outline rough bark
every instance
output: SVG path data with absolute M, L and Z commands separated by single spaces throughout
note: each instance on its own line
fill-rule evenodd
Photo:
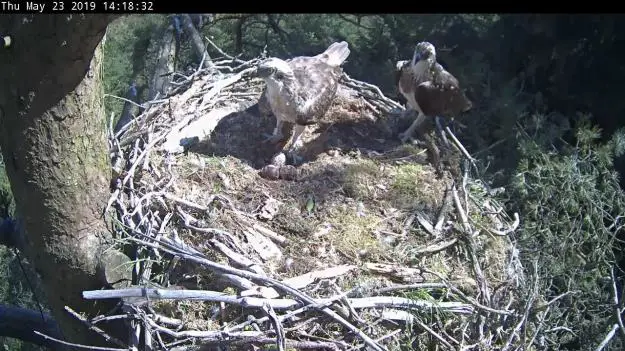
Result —
M 148 100 L 153 100 L 158 93 L 161 98 L 166 95 L 169 87 L 169 83 L 171 78 L 168 74 L 174 71 L 175 49 L 174 29 L 172 25 L 167 25 L 157 37 L 153 38 L 152 43 L 157 46 L 157 60 L 149 87 L 149 95 Z
M 14 46 L 0 53 L 0 128 L 0 141 L 8 176 L 15 199 L 18 227 L 25 239 L 25 253 L 42 280 L 45 293 L 54 317 L 59 324 L 66 339 L 79 343 L 90 344 L 98 343 L 102 338 L 91 336 L 84 326 L 64 311 L 64 306 L 91 315 L 105 313 L 111 308 L 111 304 L 83 300 L 81 294 L 83 290 L 100 289 L 103 285 L 102 273 L 107 267 L 109 251 L 104 250 L 109 246 L 111 237 L 101 215 L 109 193 L 110 168 L 102 99 L 100 67 L 102 56 L 99 44 L 108 24 L 116 17 L 105 15 L 18 15 L 3 16 L 4 31 L 13 36 Z
M 136 105 L 139 103 L 139 97 L 133 93 L 132 88 L 129 88 L 125 98 L 136 103 L 135 105 L 127 101 L 124 103 L 122 111 L 120 117 L 114 127 L 114 133 L 120 132 L 118 131 L 135 118 L 135 117 L 139 112 L 139 106 Z
M 213 21 L 213 15 L 211 14 L 191 14 L 189 15 L 192 20 L 194 26 L 199 30 L 200 30 L 207 24 Z
M 236 54 L 240 54 L 243 50 L 243 26 L 248 17 L 249 16 L 245 16 L 240 18 L 236 21 L 235 28 L 235 52 Z
M 192 20 L 189 14 L 183 14 L 182 17 L 184 29 L 191 39 L 195 53 L 198 59 L 198 65 L 202 59 L 205 54 L 205 64 L 211 65 L 210 57 L 207 51 L 202 37 L 194 25 Z

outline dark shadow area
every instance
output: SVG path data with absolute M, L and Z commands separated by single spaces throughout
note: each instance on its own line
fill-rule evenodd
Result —
M 279 149 L 279 145 L 275 145 L 268 143 L 264 143 L 265 136 L 262 134 L 267 134 L 272 132 L 275 125 L 275 119 L 271 116 L 265 116 L 260 113 L 258 109 L 258 103 L 240 111 L 229 114 L 221 119 L 211 134 L 210 138 L 193 145 L 188 150 L 197 153 L 212 156 L 231 156 L 239 159 L 257 169 L 261 168 Z
M 329 120 L 308 127 L 302 136 L 303 144 L 299 154 L 304 158 L 303 164 L 316 160 L 320 154 L 333 150 L 344 153 L 357 150 L 363 155 L 369 152 L 384 153 L 402 145 L 396 135 L 411 124 L 412 119 L 401 119 L 395 116 L 384 116 L 376 120 L 372 117 L 362 114 L 351 113 L 349 118 L 335 117 L 332 112 Z M 285 123 L 283 130 L 284 139 L 278 144 L 265 143 L 266 135 L 271 134 L 275 125 L 275 116 L 260 112 L 258 104 L 255 104 L 239 112 L 232 113 L 221 119 L 208 140 L 199 142 L 188 149 L 190 151 L 211 156 L 230 156 L 240 159 L 255 169 L 259 169 L 268 164 L 273 156 L 285 145 L 290 136 L 292 126 Z

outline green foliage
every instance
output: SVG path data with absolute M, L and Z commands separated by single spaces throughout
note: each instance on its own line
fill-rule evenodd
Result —
M 615 110 L 624 104 L 618 89 L 609 89 L 605 83 L 618 78 L 625 71 L 612 70 L 620 56 L 613 55 L 622 23 L 611 17 L 586 16 L 575 18 L 564 16 L 468 14 L 362 14 L 218 14 L 201 32 L 224 51 L 248 59 L 257 56 L 266 49 L 270 56 L 286 57 L 317 54 L 333 41 L 347 40 L 352 53 L 345 65 L 346 72 L 353 77 L 377 85 L 389 96 L 395 96 L 394 75 L 395 62 L 410 57 L 416 41 L 429 40 L 436 44 L 438 57 L 444 60 L 469 93 L 476 107 L 469 115 L 463 141 L 471 152 L 482 151 L 481 157 L 499 173 L 512 174 L 511 197 L 522 218 L 522 228 L 517 237 L 527 269 L 538 263 L 539 289 L 545 301 L 567 292 L 571 293 L 553 303 L 546 324 L 563 325 L 573 330 L 574 334 L 563 329 L 549 334 L 550 349 L 570 349 L 596 343 L 605 333 L 611 313 L 608 267 L 622 255 L 615 243 L 616 228 L 622 227 L 616 216 L 623 212 L 625 203 L 612 162 L 613 158 L 625 154 L 625 132 L 614 133 L 609 141 L 601 143 L 599 130 L 589 122 L 588 116 L 580 115 L 575 130 L 568 127 L 569 119 L 557 113 L 540 114 L 555 107 L 554 101 L 560 101 L 560 106 L 577 103 L 608 105 L 605 97 L 616 96 L 612 101 Z M 155 40 L 169 24 L 167 15 L 124 16 L 110 26 L 105 47 L 104 76 L 105 92 L 123 97 L 131 80 L 143 86 L 149 81 L 155 58 Z M 181 70 L 193 61 L 192 51 L 187 40 L 180 48 L 177 69 Z M 124 103 L 118 99 L 106 98 L 107 111 L 119 114 Z M 219 58 L 217 51 L 209 47 L 212 58 Z M 572 79 L 583 80 L 586 84 L 576 84 Z M 563 141 L 575 138 L 571 145 Z M 4 181 L 0 178 L 0 193 Z
M 581 116 L 575 130 L 576 145 L 561 143 L 556 150 L 553 137 L 545 137 L 546 133 L 534 134 L 532 138 L 524 132 L 520 133 L 519 144 L 520 160 L 512 186 L 512 198 L 524 220 L 518 239 L 527 268 L 537 263 L 540 287 L 547 301 L 563 294 L 568 295 L 552 304 L 546 322 L 565 326 L 572 329 L 574 334 L 564 331 L 552 334 L 552 348 L 573 348 L 578 345 L 598 344 L 611 323 L 609 319 L 613 316 L 611 290 L 609 269 L 622 258 L 621 246 L 616 239 L 622 220 L 618 217 L 625 212 L 625 197 L 619 187 L 618 176 L 612 165 L 614 156 L 623 153 L 623 132 L 617 132 L 610 142 L 600 143 L 600 129 L 590 124 L 587 116 Z M 534 123 L 534 131 L 539 130 Z
M 39 307 L 36 302 L 30 286 L 21 267 L 25 267 L 30 277 L 30 284 L 34 282 L 33 275 L 33 271 L 28 269 L 29 266 L 24 262 L 24 258 L 20 256 L 19 258 L 9 249 L 5 247 L 0 247 L 0 303 L 26 308 L 38 311 Z M 4 338 L 0 337 L 0 344 L 7 350 L 20 350 L 24 351 L 31 350 L 41 350 L 42 348 L 10 338 Z M 40 302 L 43 296 L 40 289 L 37 296 Z M 43 307 L 44 312 L 49 313 L 44 305 Z M 23 261 L 20 267 L 19 259 Z M 35 285 L 33 289 L 39 289 Z
M 350 44 L 351 54 L 345 65 L 346 72 L 354 77 L 377 85 L 390 96 L 396 95 L 394 78 L 395 62 L 411 57 L 416 42 L 420 40 L 432 40 L 440 49 L 438 55 L 451 63 L 454 71 L 462 81 L 468 80 L 466 86 L 481 85 L 485 82 L 486 70 L 484 56 L 479 50 L 463 50 L 453 49 L 460 45 L 469 45 L 458 32 L 472 32 L 477 36 L 485 34 L 499 19 L 497 15 L 438 14 L 434 15 L 342 14 L 217 14 L 211 23 L 202 28 L 200 34 L 209 38 L 226 53 L 240 56 L 245 59 L 256 57 L 266 50 L 268 55 L 286 58 L 296 55 L 314 55 L 324 50 L 332 41 L 345 40 Z M 119 19 L 109 26 L 105 48 L 104 75 L 105 91 L 109 94 L 124 96 L 132 79 L 136 80 L 140 86 L 149 80 L 155 58 L 152 38 L 158 37 L 169 24 L 168 15 L 129 15 Z M 194 60 L 189 40 L 183 40 L 178 53 L 176 69 L 181 71 Z M 120 113 L 123 101 L 107 97 L 106 106 L 108 112 Z M 219 58 L 220 54 L 209 46 L 209 54 L 214 58 Z
M 10 184 L 7 176 L 2 158 L 0 154 L 0 218 L 4 218 L 8 216 L 13 214 L 15 207 L 14 201 L 11 190 Z
M 38 308 L 36 304 L 31 290 L 20 267 L 17 257 L 11 250 L 5 247 L 0 247 L 0 303 L 34 309 Z M 9 182 L 6 174 L 4 164 L 0 155 L 0 220 L 8 216 L 13 216 L 15 209 L 15 205 Z M 39 350 L 40 348 L 20 341 L 15 339 L 0 337 L 0 343 L 4 350 Z
M 132 15 L 123 17 L 110 24 L 107 30 L 106 40 L 103 49 L 104 53 L 103 68 L 103 84 L 105 93 L 121 97 L 125 97 L 130 84 L 134 79 L 138 86 L 146 85 L 150 78 L 150 73 L 148 55 L 148 50 L 153 34 L 158 31 L 167 19 L 165 15 Z M 117 119 L 121 112 L 124 102 L 113 97 L 106 97 L 105 102 L 105 108 L 107 112 L 107 118 L 113 111 Z
M 6 247 L 0 247 L 0 303 L 29 308 L 33 309 L 37 309 L 32 293 L 14 253 Z M 0 155 L 0 220 L 8 216 L 13 216 L 15 209 L 15 203 L 2 158 Z M 40 348 L 20 341 L 15 339 L 0 337 L 0 343 L 4 350 L 39 350 Z
M 257 57 L 266 46 L 268 55 L 286 58 L 295 55 L 314 55 L 324 50 L 332 41 L 345 40 L 350 44 L 351 54 L 345 65 L 346 71 L 352 76 L 380 86 L 382 90 L 394 94 L 393 74 L 396 61 L 410 58 L 416 41 L 428 39 L 443 47 L 457 45 L 462 39 L 450 37 L 443 41 L 446 31 L 454 25 L 476 26 L 478 32 L 483 33 L 499 18 L 495 15 L 481 15 L 475 16 L 455 14 L 433 15 L 412 15 L 320 14 L 228 14 L 218 16 L 205 30 L 206 34 L 220 47 L 226 52 L 240 54 L 245 58 Z M 447 56 L 444 49 L 441 56 Z M 240 38 L 235 34 L 240 32 Z

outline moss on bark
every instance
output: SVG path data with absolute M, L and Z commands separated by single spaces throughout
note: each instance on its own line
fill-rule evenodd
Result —
M 110 244 L 111 238 L 101 214 L 109 194 L 109 179 L 110 171 L 101 86 L 101 71 L 102 53 L 99 45 L 108 24 L 115 17 L 100 15 L 15 15 L 9 16 L 9 33 L 14 37 L 14 46 L 0 54 L 0 78 L 3 83 L 0 87 L 0 139 L 7 172 L 16 201 L 16 207 L 26 239 L 26 254 L 41 277 L 50 306 L 66 337 L 72 341 L 93 344 L 97 339 L 90 338 L 81 324 L 63 310 L 65 306 L 90 315 L 106 312 L 110 304 L 83 300 L 81 293 L 85 290 L 102 288 L 103 283 L 97 273 L 101 254 Z

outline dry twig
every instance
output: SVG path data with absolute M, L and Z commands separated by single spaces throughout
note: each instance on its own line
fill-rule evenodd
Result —
M 472 226 L 497 235 L 507 235 L 519 226 L 519 216 L 515 214 L 513 223 L 502 211 L 492 214 L 495 229 L 484 228 L 473 220 L 474 214 L 486 212 L 484 204 L 469 204 L 467 190 L 468 175 L 463 180 L 464 204 L 455 186 L 449 188 L 435 223 L 430 223 L 425 215 L 414 211 L 400 230 L 405 237 L 415 218 L 430 234 L 438 237 L 448 233 L 451 221 L 460 218 L 462 236 L 407 251 L 414 257 L 441 254 L 461 240 L 471 256 L 471 265 L 481 296 L 472 297 L 450 282 L 431 272 L 432 281 L 425 281 L 424 271 L 408 264 L 329 265 L 280 279 L 273 259 L 266 249 L 251 246 L 257 241 L 279 253 L 298 241 L 267 222 L 260 222 L 254 212 L 249 213 L 237 208 L 236 195 L 228 185 L 222 194 L 203 188 L 200 196 L 189 197 L 180 190 L 180 155 L 165 147 L 186 129 L 193 127 L 198 119 L 210 115 L 213 122 L 222 118 L 212 113 L 225 106 L 256 100 L 262 91 L 263 83 L 251 75 L 261 58 L 246 61 L 227 54 L 206 37 L 207 43 L 223 57 L 205 67 L 204 61 L 192 75 L 172 74 L 175 79 L 174 89 L 168 95 L 143 104 L 146 109 L 116 134 L 109 130 L 110 153 L 116 161 L 115 170 L 117 185 L 108 200 L 105 213 L 113 208 L 117 215 L 114 228 L 126 243 L 133 242 L 141 247 L 136 256 L 138 279 L 132 283 L 136 286 L 151 286 L 155 280 L 167 286 L 169 276 L 180 260 L 208 269 L 213 278 L 237 290 L 237 294 L 199 290 L 174 290 L 140 287 L 116 290 L 85 291 L 85 298 L 122 298 L 127 315 L 106 317 L 82 321 L 93 325 L 104 320 L 127 319 L 140 321 L 130 331 L 133 341 L 129 348 L 139 349 L 139 335 L 144 334 L 144 348 L 192 349 L 191 344 L 268 345 L 277 343 L 278 349 L 305 348 L 348 349 L 359 344 L 358 337 L 371 350 L 386 350 L 381 342 L 399 334 L 400 328 L 390 332 L 382 327 L 382 322 L 392 320 L 394 324 L 414 321 L 411 310 L 450 312 L 466 330 L 447 331 L 440 320 L 418 324 L 443 345 L 451 349 L 479 339 L 481 345 L 488 345 L 504 338 L 483 328 L 486 316 L 494 314 L 508 318 L 519 317 L 508 307 L 491 304 L 488 285 L 477 259 L 479 240 L 472 231 Z M 163 299 L 210 302 L 205 306 L 216 306 L 207 319 L 219 319 L 220 326 L 207 330 L 190 330 L 184 320 L 157 314 L 147 301 Z M 403 107 L 383 94 L 378 87 L 352 78 L 344 74 L 341 81 L 343 86 L 354 90 L 360 105 L 378 115 Z M 341 292 L 338 282 L 358 271 L 392 280 L 420 283 L 385 287 L 357 286 L 347 292 Z M 432 289 L 445 295 L 440 301 L 417 300 L 399 296 L 379 296 L 396 290 Z M 265 313 L 265 317 L 244 321 L 225 312 L 231 305 L 244 307 L 253 313 Z M 457 147 L 474 164 L 472 158 L 455 136 L 448 131 Z M 223 227 L 213 221 L 220 216 L 230 219 L 234 225 Z M 330 333 L 324 328 L 329 323 L 342 326 L 341 333 Z M 465 331 L 474 329 L 482 333 L 476 337 Z M 514 331 L 507 331 L 506 338 L 513 338 Z M 215 257 L 224 258 L 226 263 L 218 263 Z M 173 339 L 165 343 L 164 336 Z M 457 215 L 449 212 L 455 207 Z M 378 319 L 371 323 L 371 315 Z

